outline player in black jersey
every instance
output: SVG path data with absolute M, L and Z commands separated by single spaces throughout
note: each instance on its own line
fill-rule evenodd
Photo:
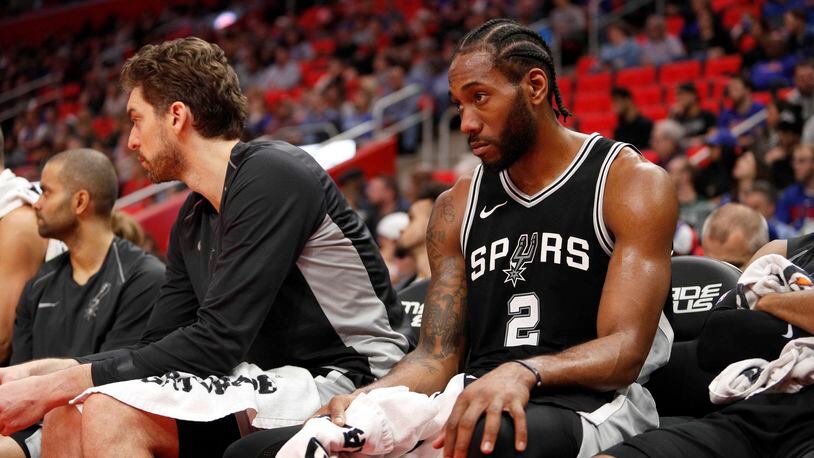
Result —
M 85 401 L 82 417 L 67 402 L 91 386 L 131 380 L 130 387 L 168 373 L 184 373 L 202 377 L 231 375 L 236 367 L 252 364 L 265 372 L 288 366 L 301 376 L 293 378 L 309 395 L 286 397 L 283 381 L 269 388 L 274 373 L 242 380 L 228 379 L 226 386 L 254 386 L 255 394 L 275 394 L 273 401 L 258 407 L 257 417 L 283 421 L 303 420 L 333 395 L 351 391 L 387 373 L 407 350 L 407 339 L 397 331 L 403 315 L 372 237 L 325 171 L 308 153 L 284 142 L 239 142 L 248 109 L 234 72 L 220 47 L 192 37 L 144 46 L 122 69 L 122 85 L 129 91 L 128 114 L 132 122 L 128 146 L 135 150 L 153 182 L 181 179 L 193 190 L 181 208 L 171 233 L 166 278 L 142 339 L 136 347 L 64 361 L 64 370 L 0 385 L 0 433 L 9 433 L 41 418 L 46 413 L 42 445 L 56 456 L 174 456 L 219 456 L 224 447 L 239 437 L 231 404 L 216 401 L 226 388 L 203 390 L 212 396 L 203 402 L 169 403 L 156 400 L 153 405 L 190 421 L 218 406 L 217 414 L 226 420 L 210 427 L 136 409 L 105 395 L 93 394 Z M 183 395 L 185 388 L 181 383 L 173 394 Z
M 39 234 L 44 237 L 64 241 L 69 250 L 44 264 L 35 277 L 27 283 L 18 304 L 14 328 L 11 367 L 0 369 L 0 384 L 29 376 L 32 366 L 42 367 L 49 362 L 40 358 L 73 357 L 125 347 L 138 342 L 144 329 L 164 278 L 164 266 L 159 260 L 128 241 L 115 236 L 111 226 L 113 206 L 117 195 L 118 183 L 113 165 L 103 153 L 89 149 L 64 151 L 50 159 L 44 167 L 40 183 L 43 193 L 33 206 L 36 212 Z M 35 426 L 11 435 L 19 446 L 16 456 L 39 457 L 40 445 L 39 427 Z M 0 447 L 0 456 L 11 456 L 3 453 L 4 447 Z M 7 443 L 8 439 L 1 437 L 0 443 Z
M 440 390 L 460 367 L 477 378 L 459 397 L 437 446 L 444 445 L 444 456 L 512 455 L 517 451 L 533 456 L 582 456 L 658 424 L 653 399 L 636 381 L 665 362 L 672 332 L 659 317 L 669 291 L 671 242 L 677 216 L 677 201 L 668 175 L 628 145 L 567 130 L 558 121 L 558 115 L 568 116 L 560 100 L 549 48 L 537 33 L 508 20 L 491 20 L 468 34 L 461 41 L 449 70 L 450 93 L 461 115 L 461 128 L 483 166 L 437 200 L 426 237 L 433 276 L 427 293 L 419 345 L 385 377 L 360 391 L 402 384 L 425 394 Z M 353 395 L 338 396 L 320 411 L 339 422 Z

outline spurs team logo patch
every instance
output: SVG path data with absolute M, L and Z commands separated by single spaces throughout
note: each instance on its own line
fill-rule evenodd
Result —
M 91 300 L 88 305 L 83 314 L 84 318 L 89 321 L 96 317 L 101 299 L 109 293 L 111 289 L 111 283 L 105 282 L 95 296 Z
M 521 235 L 517 245 L 510 260 L 510 269 L 502 269 L 507 276 L 504 283 L 511 282 L 514 288 L 516 285 L 517 281 L 526 281 L 522 274 L 526 269 L 526 265 L 534 259 L 537 251 L 538 241 L 538 233 L 532 233 L 530 241 L 528 234 Z

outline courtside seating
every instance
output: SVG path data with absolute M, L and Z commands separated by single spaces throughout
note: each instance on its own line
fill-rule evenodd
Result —
M 630 88 L 631 93 L 634 101 L 637 106 L 658 105 L 662 104 L 663 100 L 663 90 L 661 86 L 655 85 L 645 85 L 641 86 L 634 86 Z
M 616 86 L 623 87 L 633 90 L 637 87 L 654 85 L 656 82 L 656 69 L 652 66 L 645 67 L 637 67 L 620 70 L 616 72 Z
M 659 71 L 659 80 L 662 85 L 673 85 L 681 83 L 695 81 L 701 76 L 701 62 L 696 60 L 688 60 L 679 62 L 671 63 L 662 65 Z
M 607 92 L 612 84 L 612 72 L 601 72 L 599 73 L 580 75 L 576 80 L 576 95 L 588 92 Z
M 656 401 L 660 416 L 682 416 L 699 417 L 716 409 L 709 399 L 708 386 L 716 374 L 705 372 L 699 367 L 697 350 L 699 337 L 710 312 L 722 293 L 734 288 L 741 273 L 737 268 L 729 264 L 706 257 L 690 256 L 679 256 L 672 259 L 672 282 L 671 289 L 672 299 L 665 308 L 664 312 L 673 329 L 675 336 L 669 363 L 652 374 L 646 386 L 650 391 Z

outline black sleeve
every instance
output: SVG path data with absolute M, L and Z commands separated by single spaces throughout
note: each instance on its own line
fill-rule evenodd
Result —
M 31 290 L 33 282 L 38 276 L 26 283 L 20 298 L 16 310 L 12 339 L 12 352 L 9 364 L 14 365 L 29 361 L 33 358 L 33 330 L 37 301 L 31 298 Z
M 164 280 L 164 266 L 159 260 L 151 256 L 145 255 L 139 259 L 139 265 L 129 277 L 125 286 L 118 299 L 116 318 L 98 351 L 103 352 L 135 344 L 141 338 L 160 288 Z
M 315 174 L 292 159 L 272 161 L 255 156 L 245 160 L 233 181 L 221 209 L 221 245 L 218 257 L 214 262 L 207 291 L 194 323 L 173 331 L 158 341 L 128 353 L 128 357 L 94 362 L 92 372 L 95 385 L 175 371 L 182 371 L 202 376 L 227 373 L 243 360 L 265 319 L 283 281 L 296 261 L 303 246 L 325 212 L 325 203 L 320 183 Z M 155 307 L 164 309 L 165 304 L 160 301 Z M 170 260 L 172 266 L 178 261 Z

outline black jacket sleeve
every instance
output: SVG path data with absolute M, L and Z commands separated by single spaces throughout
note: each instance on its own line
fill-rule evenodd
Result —
M 220 245 L 213 263 L 207 291 L 194 322 L 171 332 L 159 340 L 134 351 L 128 351 L 126 356 L 94 362 L 92 368 L 93 380 L 96 385 L 175 371 L 181 371 L 203 376 L 228 373 L 244 358 L 274 302 L 281 285 L 296 261 L 307 240 L 325 216 L 325 205 L 321 185 L 316 174 L 294 160 L 268 160 L 268 156 L 256 155 L 243 160 L 230 184 L 228 178 L 219 220 Z M 177 256 L 169 261 L 167 288 L 174 288 L 173 282 L 177 282 L 181 290 L 187 290 L 183 278 L 177 278 L 180 260 Z M 168 292 L 162 291 L 162 297 L 157 304 L 151 323 L 163 313 Z

